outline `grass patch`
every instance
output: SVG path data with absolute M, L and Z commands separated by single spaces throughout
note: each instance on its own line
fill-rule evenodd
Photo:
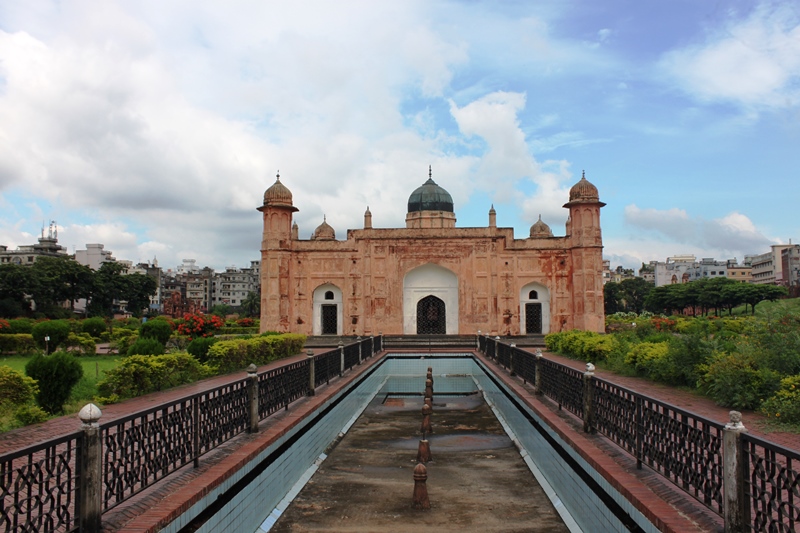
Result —
M 757 304 L 755 310 L 755 316 L 764 319 L 780 316 L 785 314 L 800 315 L 800 298 L 788 298 L 774 301 L 764 301 Z M 731 310 L 734 316 L 742 315 L 751 316 L 751 311 L 749 305 L 745 313 L 745 306 L 741 305 Z M 721 316 L 727 316 L 727 312 L 721 312 Z
M 123 357 L 118 355 L 98 355 L 77 357 L 83 368 L 83 377 L 73 388 L 69 398 L 64 407 L 64 414 L 73 414 L 77 412 L 97 395 L 97 382 L 104 377 L 104 371 L 114 368 Z M 0 358 L 0 365 L 6 365 L 24 374 L 25 365 L 33 356 L 8 356 Z M 15 420 L 13 413 L 4 408 L 0 412 L 0 433 L 19 427 L 19 423 Z

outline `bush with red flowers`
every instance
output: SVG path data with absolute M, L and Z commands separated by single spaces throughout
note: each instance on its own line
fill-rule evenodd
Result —
M 195 313 L 193 314 L 185 314 L 183 323 L 179 324 L 177 329 L 179 333 L 192 339 L 203 337 L 208 337 L 213 336 L 214 332 L 218 330 L 224 326 L 224 321 L 219 317 L 215 315 L 206 315 Z
M 241 318 L 237 320 L 236 321 L 236 325 L 239 327 L 252 327 L 256 324 L 253 318 Z

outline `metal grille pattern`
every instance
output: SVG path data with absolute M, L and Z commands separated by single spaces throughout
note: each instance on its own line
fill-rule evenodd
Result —
M 509 369 L 510 363 L 510 354 L 511 348 L 507 345 L 499 342 L 496 346 L 496 355 L 495 359 L 499 365 L 506 369 Z
M 649 398 L 641 397 L 641 461 L 660 473 L 716 512 L 722 512 L 722 433 L 724 425 L 702 418 L 677 408 Z
M 601 433 L 630 453 L 638 458 L 640 454 L 638 450 L 637 441 L 640 414 L 639 403 L 639 396 L 631 391 L 600 379 L 594 379 L 594 396 L 595 422 L 597 431 Z
M 199 440 L 199 450 L 198 455 L 202 455 L 247 429 L 249 425 L 249 407 L 247 389 L 247 380 L 244 379 L 202 394 L 199 399 L 199 418 L 198 422 Z
M 558 402 L 559 408 L 563 407 L 579 417 L 583 417 L 583 372 L 543 359 L 539 363 L 539 370 L 542 374 L 541 382 L 543 394 Z
M 800 474 L 797 469 L 800 464 L 800 455 L 790 450 L 778 447 L 766 441 L 745 433 L 741 435 L 744 452 L 745 472 L 745 493 L 751 505 L 747 507 L 750 514 L 747 521 L 754 532 L 796 532 L 800 524 Z
M 525 383 L 535 383 L 536 375 L 536 367 L 535 362 L 536 356 L 526 351 L 519 348 L 515 348 L 512 350 L 514 371 L 522 378 Z
M 50 442 L 4 456 L 0 464 L 0 524 L 6 532 L 58 531 L 62 532 L 75 531 L 77 527 L 76 479 L 79 433 L 75 433 Z
M 334 335 L 338 334 L 338 310 L 337 305 L 329 305 L 321 305 L 321 333 L 324 335 Z
M 194 457 L 193 442 L 194 425 L 192 399 L 187 399 L 154 409 L 101 426 L 101 437 L 103 444 L 103 510 L 107 510 L 191 461 Z
M 259 419 L 265 418 L 281 408 L 288 408 L 289 404 L 308 393 L 309 371 L 309 360 L 302 360 L 282 367 L 271 370 L 259 376 Z
M 430 334 L 446 334 L 446 322 L 445 303 L 440 299 L 434 296 L 430 295 L 421 299 L 417 304 L 417 334 L 421 335 Z
M 344 347 L 344 364 L 345 370 L 349 370 L 359 363 L 359 355 L 360 343 L 354 343 Z
M 375 354 L 383 350 L 383 337 L 384 336 L 380 335 L 376 337 L 374 337 Z
M 336 349 L 315 356 L 315 387 L 329 382 L 331 378 L 338 376 L 340 369 L 340 351 Z

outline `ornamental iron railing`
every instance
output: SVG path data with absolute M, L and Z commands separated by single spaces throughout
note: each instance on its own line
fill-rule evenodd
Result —
M 724 425 L 595 377 L 589 368 L 585 373 L 548 360 L 529 352 L 511 347 L 511 365 L 504 364 L 504 344 L 487 336 L 479 336 L 478 343 L 480 351 L 526 381 L 536 384 L 536 394 L 543 394 L 584 420 L 584 431 L 601 433 L 635 458 L 639 469 L 644 463 L 725 519 L 725 531 L 796 532 L 800 523 L 800 453 L 745 433 L 739 413 L 731 412 L 731 422 Z M 590 397 L 589 406 L 583 402 Z
M 259 421 L 299 399 L 314 392 L 314 388 L 341 374 L 342 353 L 349 354 L 350 368 L 381 350 L 383 340 L 380 336 L 363 339 L 347 346 L 283 365 L 219 387 L 162 404 L 104 424 L 84 420 L 84 428 L 91 427 L 99 434 L 96 450 L 99 458 L 97 472 L 88 472 L 81 464 L 93 439 L 87 429 L 0 456 L 0 527 L 7 532 L 51 532 L 100 531 L 99 515 L 91 517 L 93 507 L 81 494 L 98 494 L 96 507 L 99 513 L 105 512 L 192 462 L 197 466 L 201 456 L 257 424 L 250 416 L 255 412 Z M 256 400 L 251 400 L 250 389 L 257 386 Z M 99 486 L 87 486 L 95 479 Z

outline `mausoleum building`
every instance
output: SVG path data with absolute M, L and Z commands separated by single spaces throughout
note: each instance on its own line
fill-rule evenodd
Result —
M 409 195 L 405 228 L 372 228 L 372 212 L 367 208 L 362 229 L 348 229 L 344 240 L 337 240 L 335 230 L 324 219 L 308 241 L 299 239 L 291 192 L 279 179 L 266 190 L 261 208 L 263 218 L 261 288 L 261 331 L 297 332 L 310 335 L 457 334 L 527 335 L 574 329 L 604 331 L 600 210 L 605 204 L 600 201 L 597 188 L 584 177 L 572 187 L 565 208 L 569 210 L 565 236 L 554 236 L 549 226 L 539 217 L 526 238 L 515 238 L 513 228 L 497 228 L 495 208 L 489 210 L 487 227 L 457 228 L 452 196 L 434 182 L 429 172 L 429 179 Z

